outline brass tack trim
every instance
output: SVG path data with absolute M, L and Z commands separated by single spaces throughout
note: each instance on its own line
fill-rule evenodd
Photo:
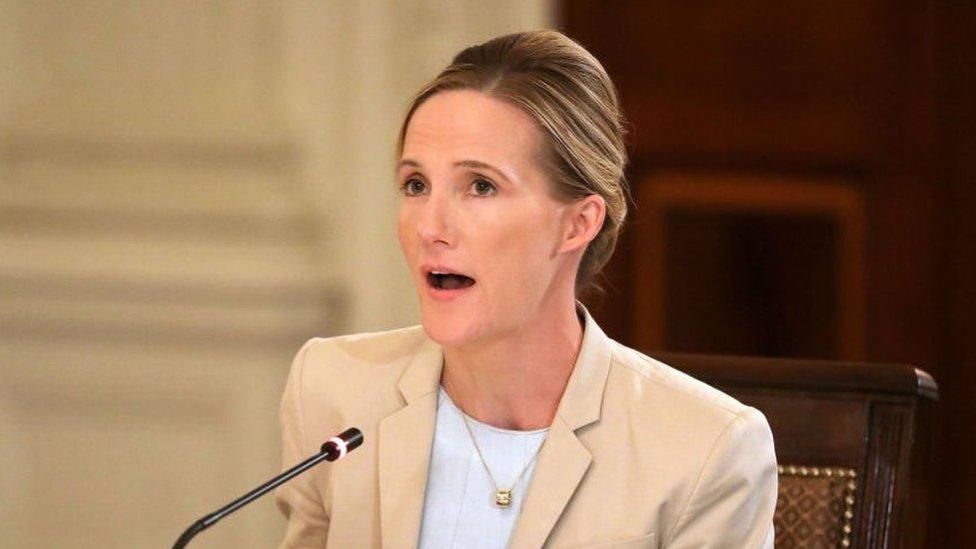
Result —
M 844 484 L 844 499 L 845 509 L 843 514 L 841 546 L 845 548 L 850 547 L 853 528 L 853 521 L 855 500 L 854 495 L 857 488 L 857 470 L 849 468 L 787 465 L 778 465 L 778 474 L 784 476 L 842 478 L 850 479 Z

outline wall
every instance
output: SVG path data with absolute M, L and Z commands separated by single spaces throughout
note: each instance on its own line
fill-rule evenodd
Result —
M 277 2 L 266 0 L 161 3 L 105 2 L 65 5 L 54 1 L 0 1 L 0 433 L 0 519 L 5 547 L 166 547 L 188 523 L 266 478 L 278 468 L 277 403 L 289 362 L 301 343 L 310 336 L 389 328 L 417 322 L 413 291 L 396 247 L 393 222 L 397 199 L 392 174 L 394 136 L 409 95 L 461 47 L 497 34 L 548 25 L 549 1 Z M 270 546 L 280 536 L 281 522 L 268 498 L 201 536 L 200 547 Z

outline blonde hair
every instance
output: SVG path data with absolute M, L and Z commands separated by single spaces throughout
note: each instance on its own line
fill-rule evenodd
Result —
M 553 182 L 553 196 L 566 201 L 573 201 L 594 194 L 602 197 L 606 205 L 606 218 L 598 234 L 584 252 L 576 280 L 576 292 L 580 293 L 593 285 L 594 279 L 613 253 L 620 229 L 626 216 L 629 193 L 624 173 L 627 158 L 624 142 L 624 121 L 615 87 L 599 61 L 579 44 L 558 31 L 542 30 L 501 36 L 465 49 L 456 55 L 450 65 L 419 91 L 410 104 L 400 130 L 397 148 L 398 158 L 402 153 L 407 127 L 415 111 L 425 101 L 441 91 L 467 89 L 474 90 L 517 106 L 534 119 L 543 133 L 545 166 Z

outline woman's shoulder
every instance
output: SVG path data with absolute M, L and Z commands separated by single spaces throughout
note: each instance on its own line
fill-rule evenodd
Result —
M 626 437 L 634 453 L 668 457 L 638 462 L 653 468 L 663 468 L 675 479 L 699 478 L 710 461 L 714 466 L 727 467 L 729 472 L 742 468 L 735 460 L 737 455 L 747 455 L 775 474 L 775 456 L 772 434 L 767 420 L 760 411 L 705 383 L 643 353 L 614 342 L 603 407 L 602 425 L 606 432 L 600 435 L 594 430 L 593 436 L 601 436 L 608 440 L 593 445 L 597 448 L 618 445 L 622 433 L 641 433 L 639 437 Z
M 324 338 L 316 337 L 308 340 L 297 353 L 292 368 L 292 376 L 304 395 L 320 402 L 340 403 L 350 398 L 355 399 L 369 392 L 387 392 L 394 397 L 398 380 L 411 360 L 429 341 L 420 325 L 390 331 L 361 333 Z
M 683 429 L 693 428 L 705 432 L 722 430 L 738 418 L 762 418 L 762 414 L 725 393 L 667 364 L 614 341 L 609 382 L 618 387 L 617 396 L 629 401 L 630 409 L 659 425 L 663 422 L 674 423 L 673 427 Z
M 428 340 L 421 325 L 416 325 L 387 331 L 367 332 L 329 337 L 313 337 L 307 341 L 300 352 L 305 352 L 309 357 L 305 360 L 341 359 L 343 364 L 356 363 L 381 365 L 414 353 Z

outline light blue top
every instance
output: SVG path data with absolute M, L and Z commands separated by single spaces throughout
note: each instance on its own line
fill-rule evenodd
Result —
M 477 549 L 506 547 L 515 525 L 535 464 L 533 458 L 547 435 L 548 428 L 530 431 L 505 430 L 482 423 L 468 417 L 469 425 L 500 489 L 509 488 L 527 462 L 532 461 L 514 488 L 510 507 L 500 508 L 494 504 L 495 488 L 475 450 L 460 411 L 441 386 L 439 390 L 437 416 L 418 546 L 422 549 L 465 548 Z

